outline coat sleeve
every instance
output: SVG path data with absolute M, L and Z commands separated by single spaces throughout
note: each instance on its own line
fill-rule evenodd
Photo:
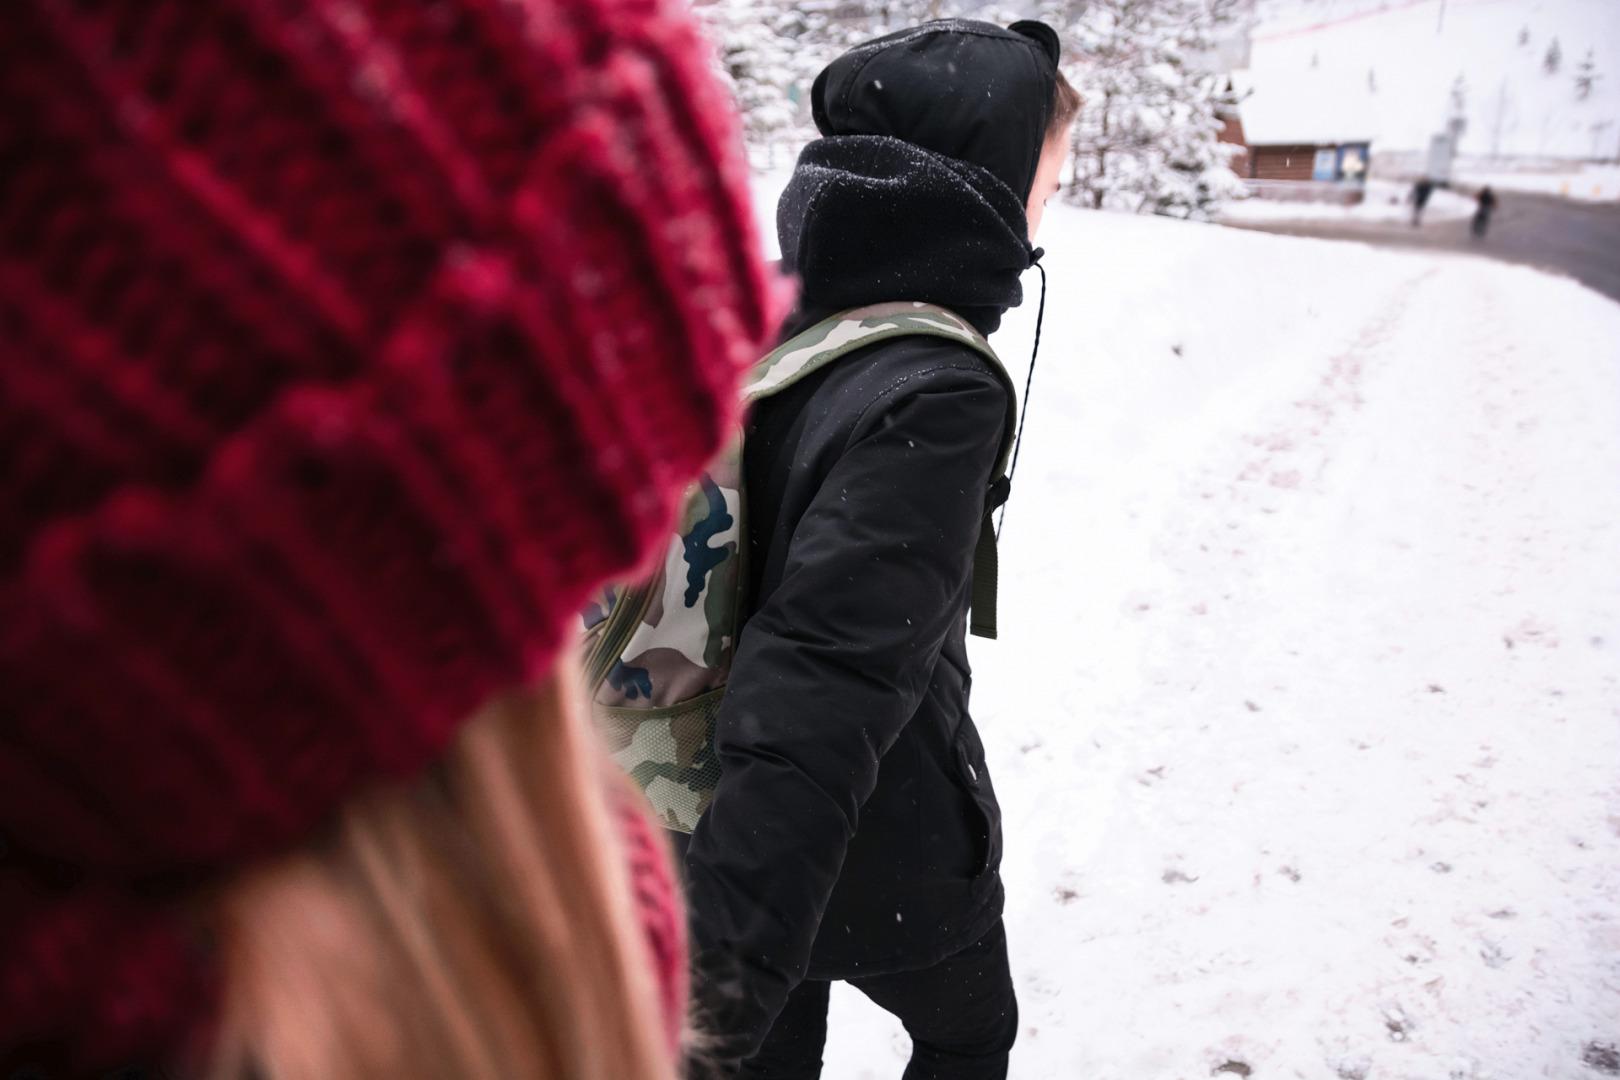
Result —
M 792 988 L 803 977 L 817 931 L 863 805 L 875 787 L 880 762 L 924 696 L 943 642 L 964 611 L 984 502 L 1006 418 L 1006 391 L 991 373 L 963 365 L 922 373 L 891 389 L 868 409 L 794 530 L 782 580 L 745 626 L 717 726 L 716 748 L 724 770 L 712 802 L 695 831 L 687 859 L 699 1004 L 718 1039 L 717 1057 L 737 1061 L 756 1050 Z

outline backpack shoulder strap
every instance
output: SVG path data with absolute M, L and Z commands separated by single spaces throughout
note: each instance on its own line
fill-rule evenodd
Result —
M 849 353 L 884 340 L 909 336 L 932 336 L 953 340 L 981 354 L 1006 391 L 1007 413 L 1001 445 L 989 487 L 974 557 L 970 629 L 977 637 L 997 637 L 996 607 L 998 563 L 992 514 L 1006 499 L 1011 487 L 1006 473 L 1017 426 L 1017 390 L 990 343 L 970 324 L 948 309 L 931 304 L 904 301 L 883 303 L 847 310 L 813 325 L 779 346 L 753 367 L 746 379 L 743 394 L 746 404 L 775 394 Z

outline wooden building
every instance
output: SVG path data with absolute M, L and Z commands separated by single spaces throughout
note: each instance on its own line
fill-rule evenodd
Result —
M 1251 179 L 1284 180 L 1311 180 L 1317 147 L 1313 144 L 1285 144 L 1281 145 L 1253 146 L 1248 148 L 1248 171 L 1245 175 Z
M 1358 83 L 1350 73 L 1311 69 L 1299 72 L 1271 73 L 1264 82 L 1255 80 L 1252 72 L 1234 73 L 1234 85 L 1242 115 L 1237 127 L 1246 134 L 1244 168 L 1233 167 L 1239 176 L 1258 181 L 1276 181 L 1362 184 L 1370 164 L 1370 138 L 1366 135 L 1376 127 L 1372 106 L 1372 93 L 1364 79 Z
M 1358 183 L 1365 181 L 1370 156 L 1370 140 L 1356 140 L 1341 142 L 1299 142 L 1248 146 L 1247 165 L 1246 178 L 1260 180 L 1332 181 Z

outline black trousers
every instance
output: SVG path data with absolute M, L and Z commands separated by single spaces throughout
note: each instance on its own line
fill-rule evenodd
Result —
M 930 968 L 851 980 L 850 984 L 900 1020 L 913 1041 L 913 1054 L 903 1080 L 1005 1080 L 1009 1052 L 1017 1036 L 1018 1014 L 1008 963 L 1004 926 L 999 920 L 983 939 Z M 747 1080 L 818 1080 L 826 1036 L 830 982 L 806 979 L 793 991 L 758 1052 L 744 1063 L 738 1076 Z

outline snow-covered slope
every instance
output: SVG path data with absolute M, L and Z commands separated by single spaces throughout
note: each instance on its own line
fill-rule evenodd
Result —
M 1468 128 L 1460 147 L 1465 154 L 1620 157 L 1620 4 L 1612 0 L 1442 0 L 1425 0 L 1259 0 L 1250 71 L 1239 76 L 1256 88 L 1242 111 L 1250 141 L 1263 143 L 1372 138 L 1375 150 L 1423 150 L 1451 114 L 1451 93 L 1461 75 Z M 1590 50 L 1597 78 L 1585 100 L 1579 98 L 1575 78 Z M 1560 57 L 1555 72 L 1546 71 L 1546 57 L 1555 40 Z
M 1006 814 L 1008 927 L 1023 1016 L 1011 1075 L 1022 1080 L 1195 1080 L 1230 1062 L 1263 1077 L 1381 1080 L 1585 1078 L 1620 1034 L 1620 407 L 1620 307 L 1566 280 L 1480 260 L 1401 253 L 1052 206 L 1043 230 L 1052 287 L 1026 442 L 1002 541 L 1002 640 L 974 643 L 974 707 Z M 836 988 L 825 1075 L 831 1080 L 897 1079 L 908 1047 L 899 1026 L 852 990 Z M 1021 379 L 1039 281 L 1031 274 L 1029 300 L 996 341 Z

